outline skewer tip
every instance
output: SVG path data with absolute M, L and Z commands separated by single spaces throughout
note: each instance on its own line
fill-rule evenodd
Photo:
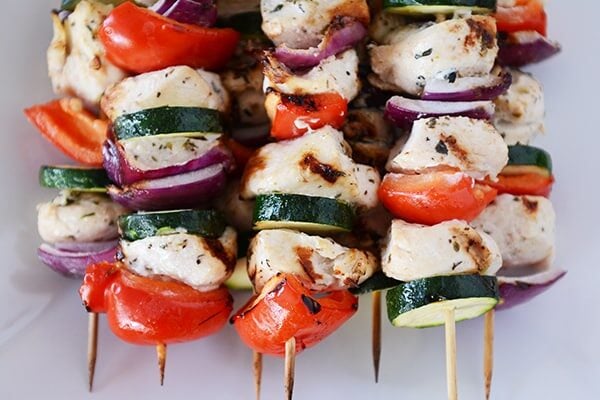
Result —
M 254 351 L 253 354 L 253 364 L 254 374 L 255 392 L 255 396 L 256 400 L 260 400 L 261 383 L 262 375 L 262 354 L 258 352 Z
M 375 383 L 378 383 L 380 366 L 381 348 L 381 292 L 375 291 L 372 295 L 372 353 L 374 372 Z
M 89 313 L 88 318 L 88 391 L 92 393 L 95 371 L 97 352 L 98 323 L 98 313 Z
M 495 314 L 494 309 L 485 314 L 484 337 L 484 373 L 485 395 L 486 400 L 490 399 L 492 379 L 493 375 L 493 353 L 494 331 L 494 318 Z
M 292 400 L 293 394 L 294 381 L 295 365 L 296 345 L 296 341 L 294 337 L 292 337 L 286 342 L 285 347 L 285 370 L 284 378 L 285 398 L 288 400 Z
M 165 344 L 161 343 L 159 343 L 156 347 L 157 356 L 160 375 L 160 385 L 163 386 L 164 384 L 165 370 L 166 360 L 166 356 L 167 348 Z

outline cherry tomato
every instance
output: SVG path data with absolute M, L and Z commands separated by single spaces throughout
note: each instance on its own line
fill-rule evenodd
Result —
M 107 262 L 99 262 L 101 263 L 92 264 L 87 267 L 82 285 L 79 290 L 79 293 L 84 305 L 89 312 L 106 313 L 105 293 L 110 285 L 116 278 L 120 276 L 120 269 L 118 264 Z
M 352 316 L 358 308 L 358 299 L 347 291 L 339 291 L 319 296 L 313 295 L 301 282 L 296 276 L 285 274 L 281 274 L 268 281 L 260 295 L 256 296 L 231 319 L 234 326 L 243 342 L 251 348 L 260 353 L 281 356 L 285 355 L 285 343 L 293 336 L 296 340 L 296 353 L 300 352 L 306 348 L 313 346 L 328 336 Z
M 90 166 L 102 166 L 102 146 L 107 136 L 108 122 L 97 118 L 92 114 L 84 109 L 82 100 L 75 98 L 58 99 L 45 104 L 35 105 L 24 110 L 27 117 L 32 124 L 36 126 L 42 135 L 65 154 L 74 160 Z
M 506 193 L 514 195 L 529 195 L 549 197 L 554 183 L 554 177 L 550 175 L 546 176 L 534 173 L 526 173 L 528 174 L 510 175 L 498 175 L 498 181 L 494 182 L 489 180 L 484 183 L 495 188 L 498 192 L 500 194 Z
M 200 292 L 182 283 L 138 276 L 125 269 L 120 263 L 112 264 L 103 263 L 88 267 L 80 293 L 84 302 L 89 311 L 106 312 L 110 329 L 120 338 L 130 343 L 151 345 L 175 343 L 193 340 L 213 334 L 224 326 L 232 309 L 233 300 L 227 289 L 223 287 L 209 292 Z
M 464 173 L 455 171 L 434 171 L 420 175 L 386 174 L 378 193 L 380 201 L 395 217 L 400 218 L 408 222 L 432 225 L 445 221 L 455 219 L 470 221 L 477 217 L 491 201 L 497 197 L 497 191 L 489 186 L 476 183 L 474 179 Z
M 271 136 L 279 140 L 283 140 L 290 139 L 304 135 L 308 130 L 308 128 L 317 129 L 329 125 L 337 129 L 343 125 L 347 111 L 347 102 L 343 97 L 336 93 L 325 93 L 323 94 L 308 95 L 302 96 L 281 94 L 281 100 L 277 105 L 274 119 L 271 130 Z
M 545 36 L 547 32 L 547 17 L 542 0 L 517 0 L 514 7 L 504 7 L 498 6 L 495 16 L 497 23 L 498 32 L 514 33 L 520 31 L 536 31 Z
M 232 29 L 207 28 L 195 25 L 181 23 L 165 17 L 146 8 L 136 6 L 131 2 L 126 2 L 114 9 L 105 20 L 99 32 L 99 37 L 105 48 L 108 59 L 120 68 L 137 73 L 143 73 L 162 69 L 170 66 L 181 65 L 188 65 L 194 68 L 202 68 L 210 70 L 216 70 L 222 68 L 228 61 L 235 51 L 240 36 L 238 32 Z

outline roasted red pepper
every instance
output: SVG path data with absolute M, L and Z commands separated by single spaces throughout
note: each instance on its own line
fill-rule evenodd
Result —
M 59 149 L 72 159 L 86 165 L 97 166 L 102 166 L 102 146 L 107 136 L 108 122 L 97 118 L 83 107 L 83 102 L 76 98 L 65 98 L 59 100 L 55 100 L 45 104 L 36 105 L 26 109 L 24 111 L 30 122 L 37 127 L 41 134 Z
M 495 188 L 498 192 L 500 194 L 506 193 L 518 196 L 519 195 L 529 195 L 549 197 L 554 183 L 554 177 L 550 175 L 547 176 L 535 173 L 525 173 L 527 174 L 509 175 L 499 175 L 497 181 L 485 181 L 486 184 Z
M 378 192 L 380 201 L 395 217 L 400 218 L 408 222 L 433 225 L 449 220 L 456 219 L 470 221 L 477 217 L 497 195 L 497 190 L 486 185 L 476 183 L 474 179 L 459 171 L 447 170 L 449 171 L 434 171 L 418 175 L 390 174 L 386 175 Z
M 290 139 L 301 136 L 306 133 L 309 129 L 317 129 L 329 125 L 337 129 L 343 125 L 347 112 L 347 102 L 343 97 L 336 93 L 326 93 L 322 94 L 307 95 L 301 96 L 280 94 L 280 101 L 276 107 L 276 111 L 272 125 L 271 132 L 271 136 L 279 140 L 283 140 Z
M 105 48 L 108 59 L 122 69 L 137 73 L 143 73 L 162 69 L 170 66 L 183 65 L 211 70 L 217 70 L 223 67 L 234 53 L 240 36 L 238 32 L 232 29 L 207 28 L 195 25 L 181 23 L 163 16 L 149 9 L 137 6 L 131 2 L 126 2 L 114 9 L 105 20 L 99 32 L 99 36 Z
M 209 292 L 200 292 L 182 283 L 142 277 L 129 272 L 119 264 L 102 263 L 89 266 L 79 293 L 88 311 L 107 313 L 110 328 L 120 338 L 130 343 L 150 345 L 175 343 L 198 339 L 213 334 L 224 326 L 232 309 L 233 300 L 227 289 L 223 287 Z
M 495 15 L 498 32 L 512 33 L 520 31 L 536 31 L 545 36 L 547 32 L 547 17 L 542 0 L 517 0 L 515 6 L 511 7 L 506 7 L 498 6 Z
M 231 320 L 240 337 L 244 343 L 259 353 L 283 356 L 285 352 L 285 343 L 294 336 L 296 343 L 296 353 L 300 352 L 306 348 L 313 346 L 333 332 L 351 317 L 356 311 L 358 307 L 358 299 L 348 291 L 338 291 L 323 295 L 313 295 L 296 276 L 285 274 L 280 274 L 272 279 L 265 285 L 261 294 L 251 299 Z

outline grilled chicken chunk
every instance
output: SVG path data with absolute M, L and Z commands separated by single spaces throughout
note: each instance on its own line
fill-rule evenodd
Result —
M 166 276 L 172 279 L 180 281 L 200 291 L 209 291 L 218 288 L 232 273 L 236 263 L 237 255 L 237 236 L 234 228 L 227 228 L 221 237 L 217 239 L 209 239 L 185 233 L 179 233 L 161 236 L 155 236 L 131 242 L 122 240 L 120 243 L 122 260 L 128 268 L 140 275 L 149 277 L 156 276 Z
M 485 76 L 492 71 L 498 51 L 496 39 L 496 26 L 494 18 L 487 16 L 473 16 L 462 19 L 453 19 L 425 27 L 417 27 L 409 31 L 403 26 L 399 35 L 389 40 L 391 44 L 375 47 L 370 52 L 372 68 L 381 81 L 392 85 L 411 95 L 419 95 L 427 82 L 434 80 L 445 80 L 452 82 L 458 78 L 474 76 Z
M 345 247 L 338 244 L 331 239 L 308 235 L 299 231 L 283 230 L 261 230 L 250 243 L 248 265 L 248 274 L 252 281 L 256 292 L 260 292 L 267 281 L 278 273 L 290 273 L 302 279 L 312 291 L 328 291 L 341 290 L 355 287 L 367 279 L 379 268 L 376 257 L 369 252 Z
M 496 128 L 504 138 L 508 145 L 521 144 L 528 144 L 539 133 L 544 132 L 544 123 L 545 107 L 543 89 L 540 83 L 529 74 L 521 72 L 517 70 L 512 70 L 513 83 L 507 92 L 495 100 L 496 111 L 494 120 L 494 124 Z
M 448 221 L 432 226 L 427 226 L 407 223 L 401 220 L 394 220 L 391 226 L 383 248 L 381 261 L 383 270 L 386 275 L 397 280 L 406 281 L 436 276 L 475 273 L 490 275 L 495 275 L 502 265 L 502 258 L 498 246 L 490 236 L 469 226 L 466 222 L 456 220 Z
M 104 49 L 97 35 L 102 23 L 113 7 L 96 1 L 82 0 L 63 23 L 57 14 L 52 15 L 54 35 L 47 52 L 48 69 L 54 91 L 59 95 L 73 95 L 82 99 L 90 106 L 94 107 L 98 106 L 102 95 L 109 86 L 120 81 L 126 76 L 125 72 L 112 64 L 106 57 Z
M 119 216 L 127 212 L 125 208 L 114 202 L 106 195 L 95 193 L 61 191 L 59 195 L 51 202 L 38 205 L 38 230 L 41 237 L 46 243 L 85 242 L 107 241 L 118 237 L 118 233 L 116 221 Z
M 261 194 L 286 193 L 333 198 L 364 208 L 373 208 L 378 204 L 377 191 L 380 181 L 379 173 L 372 167 L 355 163 L 350 156 L 350 150 L 346 142 L 344 142 L 342 133 L 327 126 L 318 130 L 311 131 L 298 139 L 269 144 L 263 147 L 251 158 L 246 167 L 241 185 L 241 197 L 249 199 Z
M 514 196 L 507 194 L 503 194 L 487 207 L 478 218 L 473 221 L 471 225 L 487 233 L 495 240 L 499 247 L 503 258 L 503 266 L 507 268 L 549 264 L 552 260 L 554 254 L 555 214 L 552 204 L 549 200 L 543 197 L 531 196 Z
M 323 33 L 335 17 L 348 16 L 354 18 L 368 27 L 369 22 L 369 10 L 366 0 L 261 0 L 261 10 L 263 21 L 262 28 L 265 34 L 277 45 L 284 44 L 291 48 L 305 49 L 311 47 L 317 46 L 323 37 Z
M 418 120 L 414 123 L 410 136 L 401 149 L 399 154 L 392 153 L 387 168 L 393 172 L 422 172 L 429 168 L 440 166 L 448 166 L 457 168 L 477 179 L 482 179 L 488 176 L 494 180 L 508 162 L 508 148 L 500 135 L 491 124 L 485 121 L 462 117 L 440 117 Z
M 355 50 L 351 49 L 337 55 L 331 56 L 321 61 L 321 63 L 301 75 L 288 69 L 284 64 L 279 62 L 272 53 L 266 53 L 263 71 L 265 75 L 264 89 L 272 88 L 279 92 L 292 95 L 303 95 L 336 92 L 349 101 L 355 98 L 360 90 L 360 81 L 358 74 L 359 59 Z
M 103 112 L 113 121 L 121 115 L 140 111 L 145 109 L 170 106 L 199 107 L 213 109 L 224 112 L 228 109 L 229 97 L 221 82 L 220 78 L 217 74 L 201 70 L 195 70 L 187 66 L 178 66 L 167 68 L 159 71 L 155 71 L 128 78 L 110 87 L 102 98 L 101 105 Z

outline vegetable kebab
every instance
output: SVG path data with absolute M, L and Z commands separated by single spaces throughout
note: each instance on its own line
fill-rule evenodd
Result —
M 279 142 L 266 145 L 257 151 L 246 166 L 239 190 L 243 199 L 255 198 L 254 229 L 259 231 L 252 240 L 248 252 L 248 273 L 257 294 L 231 320 L 242 340 L 255 351 L 256 396 L 260 393 L 260 374 L 262 354 L 285 355 L 285 384 L 286 398 L 292 398 L 295 355 L 325 338 L 356 312 L 358 301 L 347 289 L 358 286 L 378 269 L 378 260 L 370 251 L 344 246 L 327 236 L 353 230 L 356 213 L 371 209 L 377 205 L 378 172 L 374 168 L 354 162 L 340 128 L 344 122 L 349 102 L 359 94 L 358 57 L 353 47 L 365 36 L 369 17 L 367 5 L 365 1 L 316 3 L 307 1 L 283 2 L 261 1 L 262 29 L 277 47 L 264 55 L 266 110 L 271 122 L 271 136 Z

